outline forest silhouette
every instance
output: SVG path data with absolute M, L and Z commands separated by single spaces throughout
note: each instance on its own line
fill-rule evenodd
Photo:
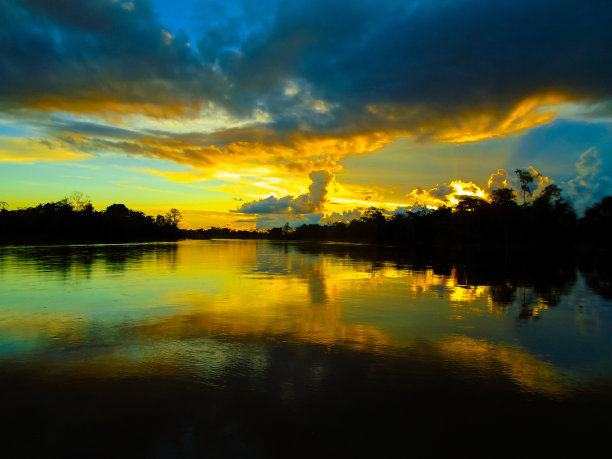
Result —
M 174 241 L 183 237 L 178 225 L 182 217 L 177 209 L 172 209 L 164 215 L 148 216 L 142 212 L 129 209 L 123 204 L 112 204 L 103 211 L 96 211 L 89 199 L 83 197 L 82 193 L 76 192 L 70 196 L 56 202 L 51 202 L 24 209 L 8 210 L 4 204 L 0 209 L 0 244 L 30 244 L 45 243 L 54 244 L 77 243 L 108 243 L 162 241 Z
M 518 248 L 569 247 L 576 245 L 607 247 L 612 246 L 609 236 L 612 232 L 612 196 L 607 196 L 587 210 L 583 218 L 578 218 L 570 203 L 563 198 L 561 188 L 554 184 L 548 185 L 536 197 L 532 196 L 532 183 L 534 178 L 529 171 L 517 169 L 516 173 L 521 185 L 520 195 L 511 188 L 499 188 L 492 191 L 489 200 L 473 196 L 460 196 L 457 206 L 390 214 L 383 209 L 372 207 L 365 210 L 360 218 L 326 224 L 306 224 L 293 228 L 288 224 L 266 230 L 239 230 L 215 227 L 204 229 L 180 229 L 181 213 L 175 208 L 164 215 L 148 216 L 141 212 L 129 209 L 123 204 L 114 204 L 101 211 L 96 211 L 90 201 L 77 192 L 62 200 L 24 209 L 8 210 L 5 202 L 0 207 L 0 244 L 63 243 L 101 243 L 155 241 L 172 241 L 182 239 L 255 239 L 353 242 L 405 246 L 424 245 L 442 247 Z

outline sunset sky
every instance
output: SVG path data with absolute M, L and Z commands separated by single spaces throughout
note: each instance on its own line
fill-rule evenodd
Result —
M 612 5 L 609 0 L 375 0 L 220 0 L 0 0 L 0 199 L 13 209 L 61 199 L 76 190 L 88 195 L 98 211 L 115 202 L 154 215 L 175 207 L 183 213 L 185 227 L 225 226 L 247 228 L 329 222 L 355 216 L 372 204 L 390 211 L 448 204 L 458 188 L 476 193 L 501 186 L 514 186 L 514 169 L 531 167 L 542 174 L 535 186 L 556 182 L 579 212 L 612 191 Z

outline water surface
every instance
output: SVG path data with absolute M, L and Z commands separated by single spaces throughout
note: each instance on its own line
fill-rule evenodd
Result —
M 271 457 L 371 455 L 424 447 L 431 454 L 470 448 L 472 457 L 491 454 L 483 439 L 504 441 L 504 451 L 523 450 L 522 434 L 556 435 L 537 447 L 547 452 L 580 442 L 584 450 L 610 428 L 612 357 L 612 310 L 608 278 L 592 267 L 578 269 L 571 262 L 516 268 L 493 256 L 473 265 L 403 258 L 392 250 L 341 244 L 276 243 L 268 241 L 183 241 L 179 243 L 0 248 L 0 359 L 4 444 L 26 455 L 52 451 L 67 454 L 157 457 Z

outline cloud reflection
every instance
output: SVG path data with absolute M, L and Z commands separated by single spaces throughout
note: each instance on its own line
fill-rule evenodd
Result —
M 503 274 L 504 283 L 483 280 L 480 273 L 462 266 L 410 264 L 364 246 L 338 245 L 276 244 L 265 241 L 200 241 L 167 245 L 84 247 L 2 249 L 0 253 L 0 273 L 6 286 L 0 313 L 1 358 L 5 363 L 19 359 L 51 368 L 58 364 L 97 377 L 99 371 L 107 378 L 122 374 L 194 372 L 205 378 L 221 378 L 233 369 L 250 372 L 266 371 L 270 346 L 319 346 L 377 355 L 425 355 L 428 360 L 459 366 L 483 379 L 500 373 L 527 391 L 557 395 L 563 392 L 564 382 L 555 365 L 536 357 L 531 348 L 518 345 L 514 337 L 516 319 L 539 317 L 548 321 L 547 308 L 563 302 L 564 293 L 576 277 L 539 280 L 532 286 L 510 273 Z M 23 288 L 33 280 L 40 286 L 37 290 Z M 111 268 L 119 262 L 123 269 Z

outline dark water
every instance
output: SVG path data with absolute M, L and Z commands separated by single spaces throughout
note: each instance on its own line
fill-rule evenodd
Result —
M 339 244 L 285 244 L 262 241 L 188 241 L 172 244 L 0 248 L 0 396 L 2 445 L 8 457 L 61 455 L 75 457 L 409 457 L 437 456 L 441 453 L 468 457 L 561 455 L 570 447 L 579 447 L 583 456 L 605 442 L 612 426 L 612 304 L 610 277 L 602 267 L 559 260 L 512 265 L 493 254 L 472 264 L 405 258 L 390 250 Z

